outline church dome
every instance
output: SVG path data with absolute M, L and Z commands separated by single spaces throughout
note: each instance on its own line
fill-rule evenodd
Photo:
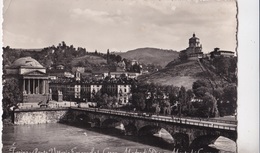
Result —
M 200 39 L 196 37 L 195 33 L 192 35 L 194 36 L 189 39 L 190 41 L 194 40 L 198 40 Z
M 20 58 L 14 61 L 11 66 L 13 68 L 28 67 L 32 67 L 43 68 L 43 66 L 36 60 L 30 57 L 23 57 L 21 58 Z

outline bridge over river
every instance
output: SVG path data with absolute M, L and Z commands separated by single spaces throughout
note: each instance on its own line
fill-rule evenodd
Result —
M 102 127 L 104 128 L 115 127 L 119 125 L 123 125 L 125 134 L 130 135 L 139 135 L 137 136 L 152 135 L 159 132 L 162 128 L 169 132 L 174 140 L 175 146 L 190 147 L 205 146 L 215 141 L 219 136 L 223 136 L 228 138 L 236 142 L 237 136 L 237 125 L 236 121 L 229 121 L 209 119 L 189 118 L 183 118 L 166 116 L 148 115 L 139 113 L 113 110 L 93 108 L 74 108 L 70 108 L 67 114 L 63 118 L 64 120 L 69 121 L 75 121 L 82 124 L 89 124 L 95 127 Z
M 149 115 L 142 113 L 131 112 L 115 110 L 94 108 L 83 108 L 71 107 L 69 108 L 58 108 L 54 109 L 50 108 L 40 109 L 25 109 L 15 110 L 14 113 L 13 120 L 15 124 L 28 124 L 51 123 L 61 122 L 74 123 L 85 125 L 90 125 L 93 127 L 106 128 L 110 128 L 114 127 L 121 126 L 125 135 L 134 135 L 141 136 L 150 135 L 152 136 L 157 133 L 162 129 L 165 129 L 172 137 L 174 142 L 174 146 L 187 148 L 189 147 L 193 148 L 205 146 L 211 144 L 220 136 L 228 138 L 236 142 L 237 136 L 237 121 L 230 121 L 211 119 L 187 118 L 183 118 L 167 116 Z

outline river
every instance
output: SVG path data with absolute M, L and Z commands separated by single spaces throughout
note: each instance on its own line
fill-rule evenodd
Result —
M 3 147 L 2 152 L 5 153 L 11 152 L 18 153 L 67 153 L 103 153 L 103 151 L 106 153 L 172 153 L 174 149 L 171 144 L 168 143 L 160 138 L 152 137 L 146 137 L 126 136 L 119 132 L 115 130 L 109 130 L 88 128 L 84 128 L 61 124 L 57 123 L 47 124 L 27 125 L 3 126 L 3 132 L 2 139 Z M 208 152 L 228 152 L 233 150 L 236 148 L 230 148 L 230 141 L 226 148 L 223 145 L 222 150 L 212 149 L 208 150 Z M 214 144 L 216 144 L 220 143 L 227 144 L 228 141 L 224 138 Z M 216 145 L 212 146 L 216 148 Z

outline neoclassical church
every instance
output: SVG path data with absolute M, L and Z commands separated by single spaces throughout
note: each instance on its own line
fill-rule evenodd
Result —
M 46 73 L 46 68 L 42 66 L 39 62 L 34 59 L 30 57 L 23 57 L 14 61 L 11 65 L 6 67 L 6 78 L 15 77 L 19 79 L 20 85 L 21 90 L 22 88 L 23 94 L 23 103 L 33 103 L 33 102 L 37 103 L 41 102 L 45 102 L 48 100 L 49 96 L 49 89 L 48 76 Z
M 189 47 L 185 49 L 187 50 L 183 50 L 180 52 L 184 52 L 190 57 L 197 56 L 203 54 L 202 49 L 202 44 L 200 44 L 200 39 L 197 37 L 196 36 L 194 32 L 193 35 L 189 40 Z

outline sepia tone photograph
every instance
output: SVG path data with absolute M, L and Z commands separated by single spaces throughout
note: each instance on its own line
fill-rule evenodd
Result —
M 238 79 L 237 75 L 238 43 L 237 39 L 238 25 L 238 5 L 236 0 L 206 0 L 202 1 L 196 0 L 99 0 L 93 1 L 87 0 L 3 0 L 3 17 L 2 30 L 3 34 L 2 63 L 3 74 L 2 79 L 2 121 L 3 125 L 2 136 L 2 153 L 180 153 L 237 153 L 237 115 L 237 89 Z

